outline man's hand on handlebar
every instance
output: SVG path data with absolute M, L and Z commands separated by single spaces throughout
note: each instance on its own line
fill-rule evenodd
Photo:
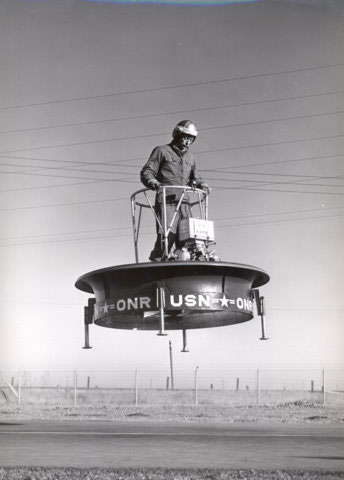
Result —
M 154 179 L 151 179 L 148 183 L 150 189 L 153 190 L 158 190 L 161 185 L 161 184 L 158 180 Z

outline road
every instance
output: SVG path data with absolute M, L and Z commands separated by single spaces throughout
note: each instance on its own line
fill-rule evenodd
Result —
M 0 466 L 81 467 L 85 468 L 96 467 L 112 468 L 131 467 L 200 468 L 241 468 L 323 470 L 344 470 L 344 425 L 285 425 L 267 424 L 263 425 L 249 424 L 181 424 L 138 422 L 113 422 L 67 421 L 60 422 L 43 421 L 39 422 L 0 422 Z

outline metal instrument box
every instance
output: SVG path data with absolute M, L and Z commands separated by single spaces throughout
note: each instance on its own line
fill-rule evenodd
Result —
M 196 218 L 190 218 L 185 219 L 181 220 L 179 226 L 179 237 L 180 241 L 195 240 L 204 240 L 213 241 L 215 240 L 214 233 L 214 222 L 212 221 Z

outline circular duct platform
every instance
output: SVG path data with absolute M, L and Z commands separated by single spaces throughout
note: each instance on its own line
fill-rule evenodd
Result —
M 141 263 L 109 267 L 88 273 L 80 277 L 74 285 L 80 290 L 95 295 L 94 316 L 94 323 L 105 327 L 123 329 L 158 330 L 159 324 L 161 302 L 164 310 L 165 328 L 171 330 L 216 327 L 244 322 L 253 318 L 253 290 L 269 282 L 269 274 L 258 268 L 242 264 L 219 262 L 175 262 Z

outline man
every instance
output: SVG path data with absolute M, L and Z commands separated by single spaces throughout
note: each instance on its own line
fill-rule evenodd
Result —
M 158 191 L 160 186 L 165 185 L 189 186 L 193 185 L 209 193 L 209 188 L 207 184 L 203 182 L 197 171 L 194 155 L 189 152 L 189 148 L 196 138 L 198 134 L 197 128 L 193 122 L 189 120 L 183 120 L 176 125 L 172 133 L 172 139 L 171 143 L 161 146 L 157 146 L 152 152 L 147 162 L 141 171 L 141 181 L 148 188 Z M 178 249 L 182 247 L 178 239 L 178 227 L 180 219 L 191 217 L 191 208 L 186 194 L 171 228 L 168 238 L 168 249 L 169 253 L 174 243 Z M 181 189 L 172 189 L 166 189 L 166 209 L 167 225 L 169 226 L 172 220 L 175 210 L 182 193 Z M 163 236 L 158 225 L 157 227 L 158 232 L 155 244 L 149 258 L 152 261 L 160 261 L 164 254 L 163 243 Z M 162 217 L 162 193 L 158 192 L 156 197 L 155 208 L 156 214 L 160 220 Z

